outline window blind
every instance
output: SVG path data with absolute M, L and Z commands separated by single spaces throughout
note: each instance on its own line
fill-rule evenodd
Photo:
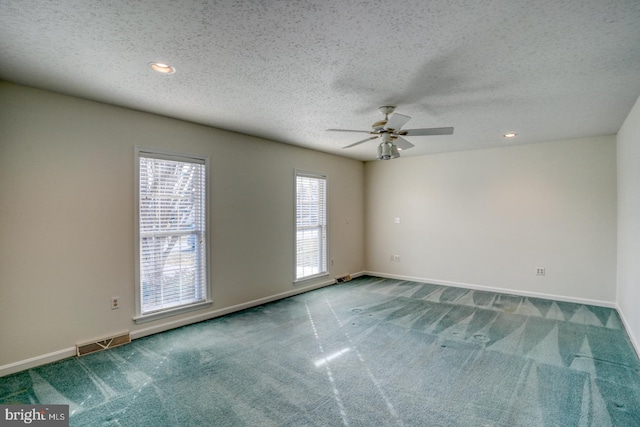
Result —
M 207 297 L 206 248 L 206 170 L 204 161 L 193 159 L 171 158 L 173 156 L 139 153 L 139 258 L 141 315 L 147 314 L 205 301 Z
M 327 273 L 327 242 L 326 197 L 326 177 L 319 175 L 308 174 L 297 172 L 296 177 L 296 281 L 321 275 Z

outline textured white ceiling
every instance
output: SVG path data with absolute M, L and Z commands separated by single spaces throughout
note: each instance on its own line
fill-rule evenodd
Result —
M 407 137 L 417 146 L 401 155 L 405 156 L 616 133 L 640 93 L 640 0 L 396 0 L 392 1 L 300 0 L 177 1 L 163 0 L 1 0 L 0 5 L 0 79 L 154 113 L 364 160 L 375 159 L 376 140 L 348 149 L 340 148 L 367 135 L 325 132 L 329 128 L 367 129 L 381 117 L 376 107 L 397 104 L 397 112 L 414 117 L 404 128 L 455 126 L 454 136 Z M 166 62 L 178 68 L 176 74 L 165 76 L 153 72 L 147 64 L 152 61 Z M 516 140 L 507 141 L 500 136 L 508 130 L 520 134 Z

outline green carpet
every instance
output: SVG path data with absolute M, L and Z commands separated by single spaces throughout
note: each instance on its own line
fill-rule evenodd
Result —
M 137 340 L 125 346 L 24 371 L 0 379 L 0 404 L 37 403 L 70 405 L 71 426 L 510 426 L 640 426 L 640 364 L 615 309 L 388 279 L 364 277 L 223 317 Z

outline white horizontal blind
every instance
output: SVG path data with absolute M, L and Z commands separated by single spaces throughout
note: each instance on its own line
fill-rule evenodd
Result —
M 317 175 L 296 172 L 296 281 L 321 275 L 327 273 L 327 242 L 326 199 L 326 177 Z
M 206 170 L 204 161 L 143 153 L 139 154 L 139 257 L 141 314 L 147 314 L 205 301 L 207 297 L 206 248 Z

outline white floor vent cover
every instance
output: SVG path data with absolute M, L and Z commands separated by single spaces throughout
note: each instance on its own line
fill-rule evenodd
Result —
M 123 334 L 107 338 L 97 341 L 85 344 L 77 345 L 77 356 L 81 356 L 89 354 L 110 348 L 116 347 L 121 345 L 131 343 L 131 338 L 129 333 Z

